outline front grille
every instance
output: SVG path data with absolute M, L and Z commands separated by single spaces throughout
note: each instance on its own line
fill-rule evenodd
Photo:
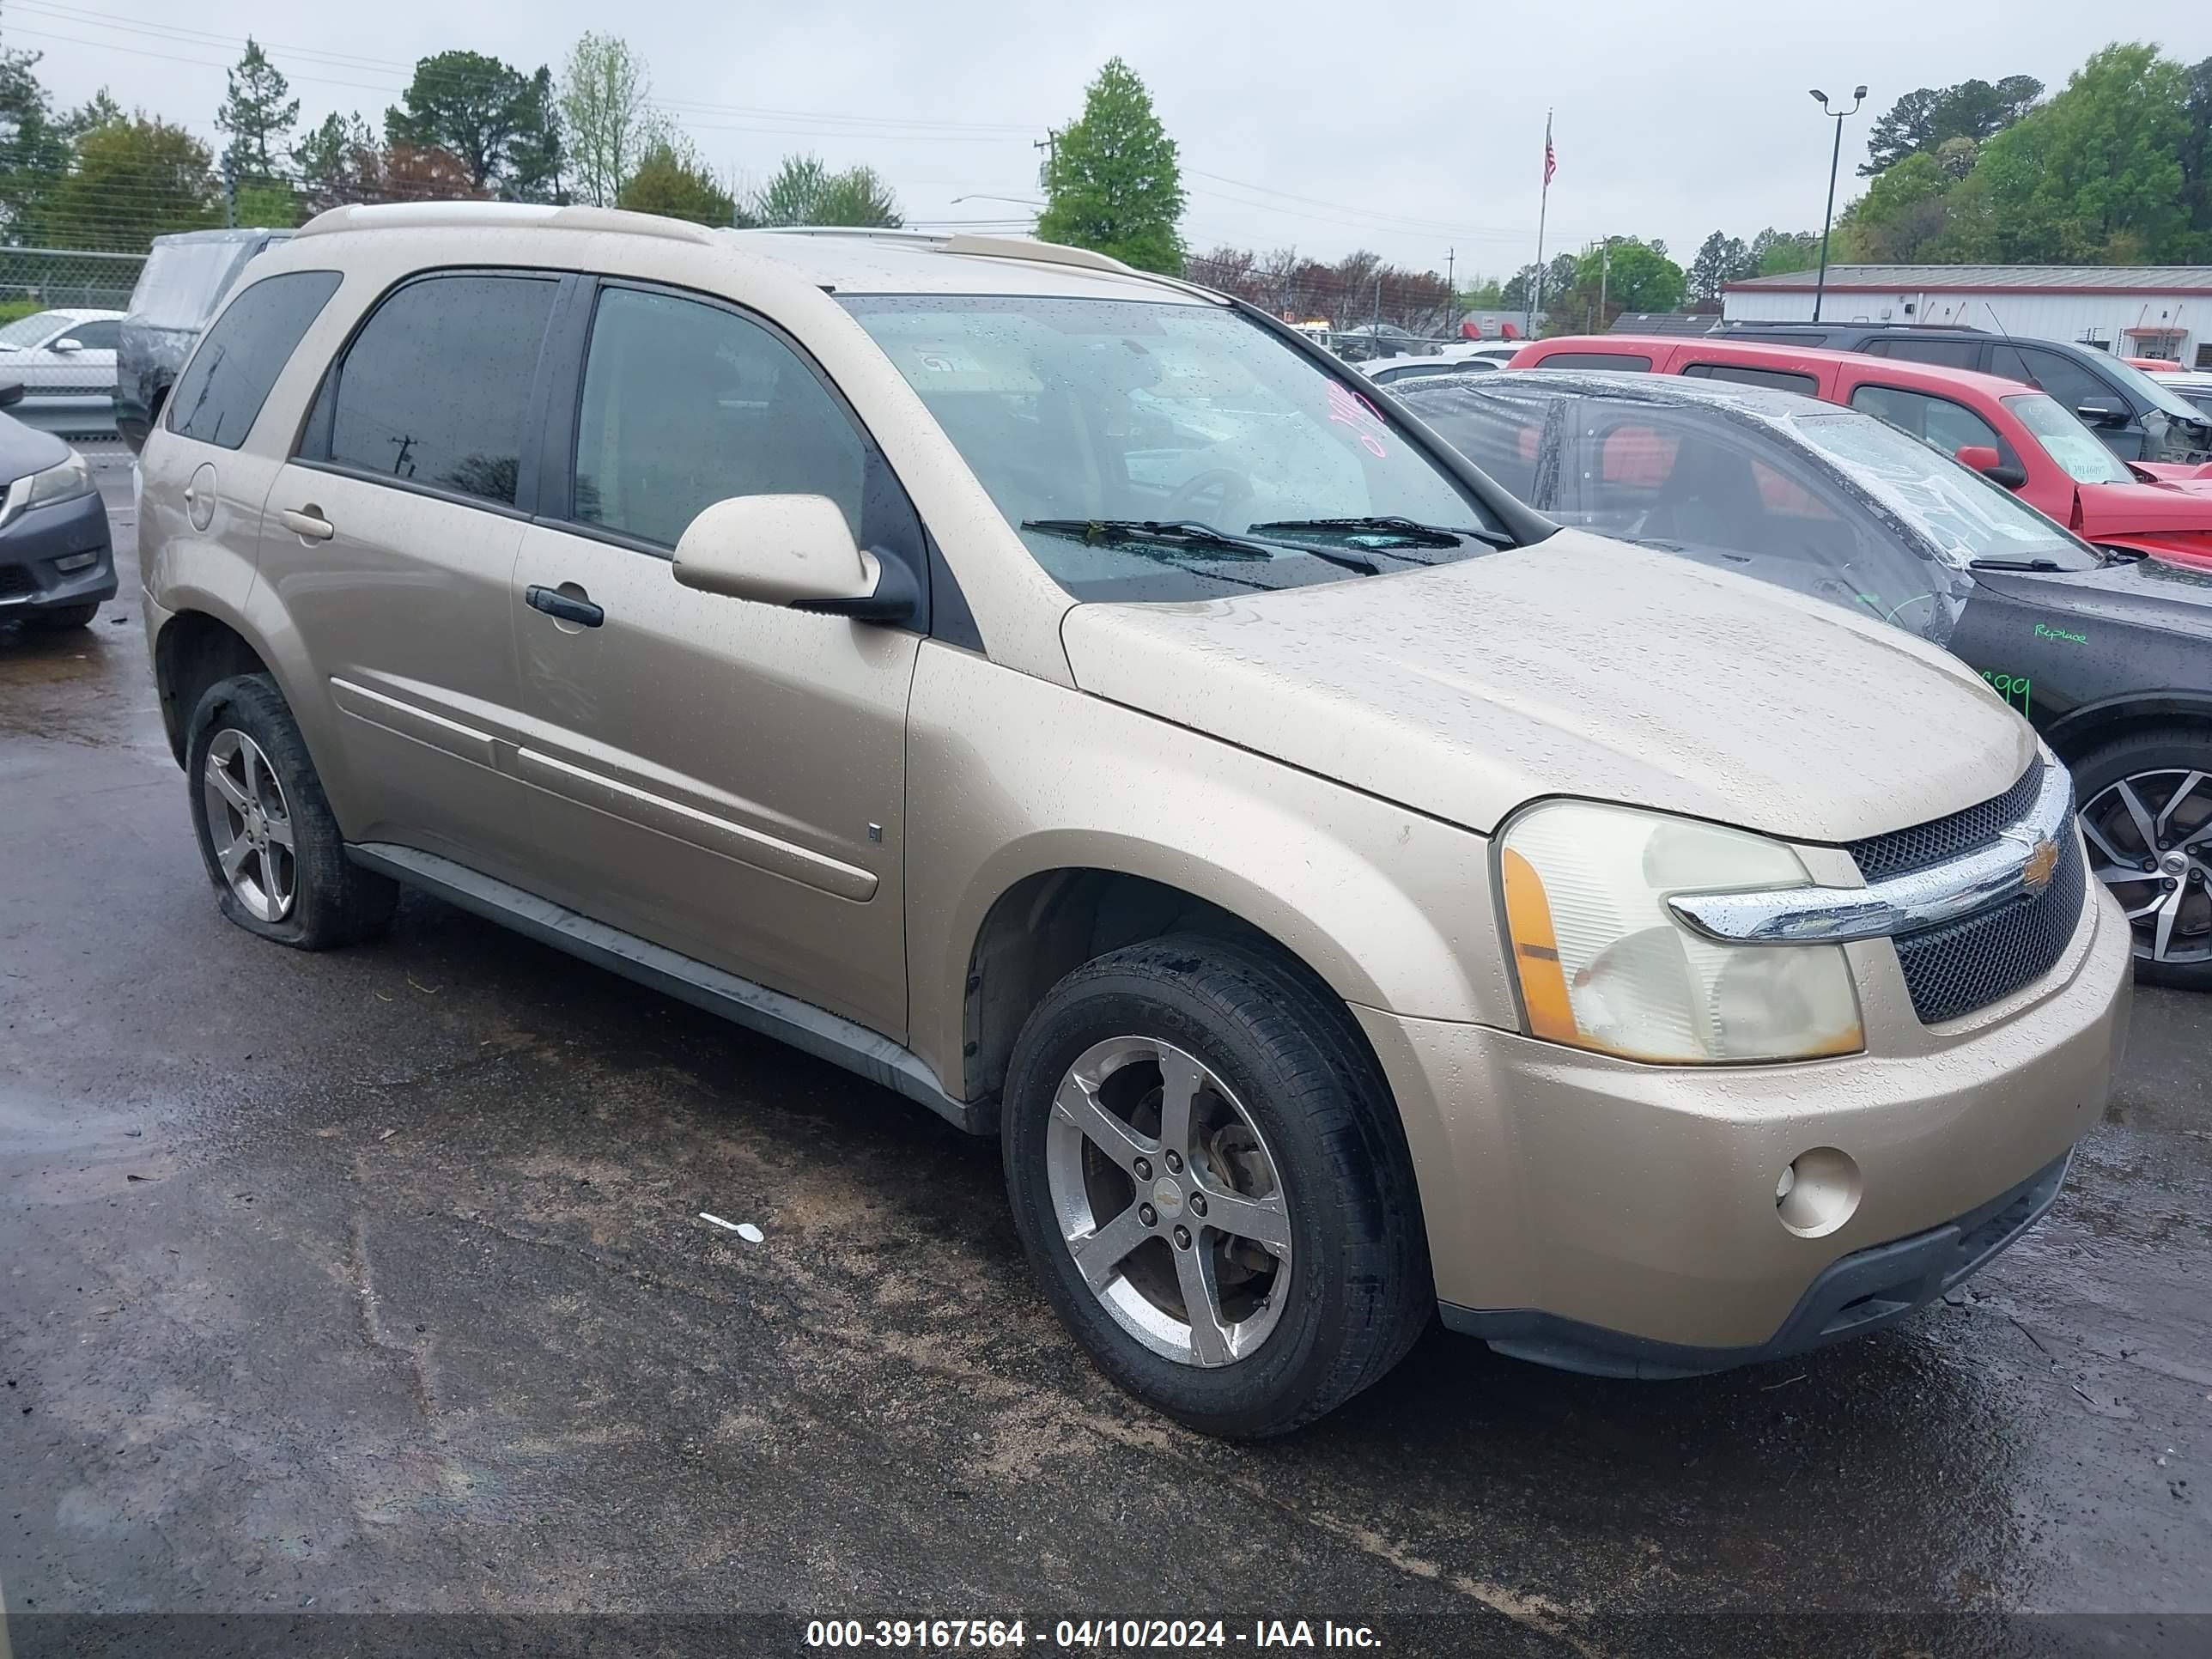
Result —
M 2054 878 L 2041 894 L 2020 896 L 1990 910 L 1894 941 L 1916 1012 L 1924 1024 L 1959 1018 L 2017 991 L 2051 970 L 2072 937 L 2081 917 L 2085 890 L 2086 865 L 2069 815 Z
M 0 599 L 24 597 L 36 592 L 39 589 L 27 567 L 19 565 L 0 565 Z
M 2040 793 L 2044 769 L 2039 760 L 2006 793 L 1960 812 L 1913 827 L 1868 838 L 1847 846 L 1866 881 L 1870 883 L 1951 860 L 1978 849 L 1996 839 L 2002 829 L 2027 814 Z

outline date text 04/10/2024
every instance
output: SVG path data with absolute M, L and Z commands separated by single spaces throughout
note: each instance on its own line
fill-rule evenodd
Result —
M 860 1620 L 851 1619 L 808 1621 L 805 1644 L 814 1649 L 1018 1650 L 1035 1644 L 1083 1651 L 1243 1647 L 1253 1649 L 1378 1649 L 1383 1644 L 1379 1635 L 1369 1626 L 1300 1620 L 1253 1620 L 1247 1627 L 1234 1626 L 1222 1620 L 1091 1619 L 1032 1624 L 1030 1620 Z

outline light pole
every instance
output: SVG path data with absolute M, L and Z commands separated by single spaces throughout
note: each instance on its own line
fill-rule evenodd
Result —
M 1828 259 L 1830 232 L 1832 222 L 1834 197 L 1839 162 L 1842 123 L 1846 117 L 1856 113 L 1862 106 L 1868 89 L 1863 83 L 1855 88 L 1855 101 L 1848 110 L 1832 110 L 1826 93 L 1814 88 L 1809 94 L 1836 124 L 1826 206 L 1822 233 L 1820 262 L 1812 321 L 1820 321 Z

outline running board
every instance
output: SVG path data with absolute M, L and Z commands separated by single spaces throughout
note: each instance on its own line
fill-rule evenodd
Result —
M 639 938 L 437 855 L 392 843 L 348 844 L 349 860 L 636 981 L 854 1073 L 927 1107 L 969 1133 L 988 1133 L 993 1127 L 988 1110 L 951 1098 L 927 1064 L 903 1046 L 842 1017 Z

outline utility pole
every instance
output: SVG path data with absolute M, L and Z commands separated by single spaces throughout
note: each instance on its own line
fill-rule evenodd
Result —
M 1596 316 L 1596 328 L 1592 331 L 1601 331 L 1607 326 L 1607 290 L 1609 277 L 1609 255 L 1611 238 L 1607 236 L 1601 244 L 1601 288 Z
M 1048 128 L 1047 135 L 1043 139 L 1033 142 L 1032 149 L 1048 153 L 1041 173 L 1041 181 L 1049 188 L 1052 173 L 1056 159 L 1057 132 Z
M 1448 270 L 1447 280 L 1448 295 L 1445 327 L 1449 331 L 1456 331 L 1460 309 L 1455 283 L 1455 248 L 1448 248 L 1447 263 Z

